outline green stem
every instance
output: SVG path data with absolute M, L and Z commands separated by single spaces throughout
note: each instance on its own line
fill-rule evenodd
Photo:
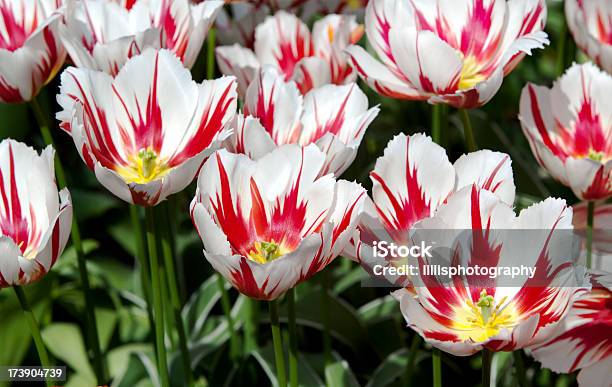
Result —
M 216 33 L 215 28 L 211 28 L 208 33 L 207 42 L 207 65 L 206 69 L 207 79 L 213 79 L 215 71 L 215 37 Z
M 151 329 L 153 329 L 154 325 L 153 313 L 151 307 L 152 303 L 151 298 L 151 289 L 149 267 L 145 247 L 145 238 L 141 221 L 139 207 L 135 205 L 130 205 L 130 213 L 132 225 L 136 239 L 136 258 L 140 267 L 141 284 L 144 297 L 147 304 L 147 312 Z
M 440 144 L 441 140 L 442 116 L 442 111 L 443 105 L 438 104 L 436 105 L 432 105 L 432 114 L 431 129 L 432 139 L 435 143 Z
M 420 341 L 420 336 L 415 333 L 411 342 L 409 350 L 407 362 L 406 367 L 406 381 L 405 385 L 412 386 L 412 379 L 414 372 L 414 365 L 418 348 Z
M 187 338 L 181 312 L 182 307 L 177 280 L 173 256 L 173 250 L 170 241 L 170 233 L 169 224 L 171 215 L 166 212 L 166 216 L 161 218 L 165 220 L 160 228 L 161 243 L 165 269 L 170 296 L 170 302 L 172 306 L 173 313 L 174 325 L 177 330 L 179 338 L 179 347 L 181 354 L 182 363 L 186 381 L 188 386 L 192 386 L 194 382 L 193 372 L 191 368 L 191 361 L 187 343 Z
M 217 283 L 219 290 L 221 294 L 221 301 L 222 309 L 224 313 L 228 326 L 230 337 L 230 356 L 232 360 L 237 361 L 240 357 L 240 350 L 238 338 L 235 331 L 234 326 L 234 320 L 231 314 L 231 305 L 228 292 L 225 287 L 225 280 L 221 275 L 217 273 Z
M 272 333 L 274 348 L 276 367 L 278 383 L 279 387 L 287 387 L 287 382 L 285 370 L 285 363 L 282 339 L 279 321 L 278 304 L 276 300 L 269 301 L 270 322 Z
M 592 252 L 593 234 L 594 224 L 595 202 L 593 201 L 589 201 L 587 207 L 587 218 L 586 241 L 586 261 L 587 267 L 589 270 L 592 266 Z
M 259 323 L 259 305 L 258 301 L 253 299 L 248 298 L 244 301 L 248 304 L 246 305 L 247 311 L 247 316 L 245 317 L 244 336 L 244 353 L 249 353 L 253 351 L 257 350 L 258 345 L 257 341 L 258 333 L 257 334 Z
M 559 77 L 563 75 L 566 70 L 575 60 L 576 53 L 576 49 L 575 44 L 566 23 L 562 23 L 562 29 L 559 36 L 557 53 L 556 68 L 556 73 Z
M 290 344 L 289 359 L 289 371 L 290 387 L 298 387 L 298 350 L 297 335 L 296 322 L 295 299 L 295 289 L 293 288 L 287 292 L 287 309 L 288 313 L 289 335 Z
M 162 387 L 169 387 L 169 379 L 167 365 L 167 358 L 164 337 L 164 321 L 162 292 L 157 249 L 154 210 L 150 207 L 146 207 L 147 240 L 152 281 L 153 299 L 153 306 L 155 322 L 155 338 L 156 354 L 158 365 L 158 371 Z
M 105 367 L 98 334 L 97 322 L 95 317 L 94 304 L 87 271 L 86 260 L 82 244 L 80 232 L 77 222 L 76 217 L 73 217 L 71 232 L 71 238 L 76 253 L 79 273 L 85 301 L 85 317 L 87 329 L 86 334 L 89 345 L 93 351 L 93 357 L 94 369 L 98 383 L 101 385 L 105 384 L 107 380 Z M 41 105 L 36 97 L 31 100 L 30 104 L 35 115 L 43 138 L 46 144 L 54 147 L 53 139 L 50 131 L 50 127 Z M 55 158 L 55 172 L 59 188 L 67 187 L 64 169 L 59 156 Z
M 491 383 L 491 365 L 492 361 L 493 353 L 487 349 L 482 349 L 482 387 L 490 387 Z
M 16 294 L 30 329 L 39 357 L 42 367 L 50 367 L 51 365 L 47 351 L 43 341 L 38 323 L 27 300 L 26 296 L 22 288 L 18 286 L 14 286 L 13 288 Z M 46 382 L 47 386 L 51 386 L 55 384 L 47 380 Z
M 332 364 L 333 360 L 332 358 L 331 331 L 331 321 L 330 300 L 329 295 L 330 279 L 328 270 L 323 270 L 321 274 L 321 305 L 323 328 L 323 336 L 324 358 L 326 366 Z
M 469 115 L 469 111 L 465 109 L 460 109 L 459 113 L 463 124 L 466 146 L 468 152 L 473 152 L 478 149 L 475 140 L 473 129 Z
M 529 387 L 530 385 L 529 381 L 528 381 L 525 367 L 522 355 L 520 350 L 515 350 L 517 351 L 513 351 L 514 365 L 516 373 L 520 386 L 525 387 Z
M 433 349 L 432 355 L 433 375 L 433 387 L 442 387 L 442 383 L 441 360 L 441 353 L 439 349 Z

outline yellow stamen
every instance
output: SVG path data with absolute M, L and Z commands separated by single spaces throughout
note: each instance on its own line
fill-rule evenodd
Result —
M 605 157 L 605 153 L 603 152 L 597 152 L 592 149 L 590 149 L 587 157 L 592 160 L 599 162 L 601 162 L 603 161 Z
M 475 304 L 470 300 L 466 300 L 464 305 L 455 309 L 454 321 L 453 328 L 460 332 L 459 336 L 464 340 L 471 340 L 477 342 L 483 342 L 496 335 L 503 329 L 509 329 L 515 326 L 518 320 L 518 314 L 513 304 L 506 303 L 508 297 L 503 297 L 497 303 L 493 296 L 488 295 L 486 290 L 482 290 L 479 299 Z
M 248 258 L 256 262 L 263 264 L 270 262 L 280 257 L 289 253 L 291 249 L 289 249 L 281 243 L 276 243 L 273 239 L 269 242 L 265 241 L 257 241 L 254 245 L 254 249 L 249 253 Z
M 462 90 L 469 89 L 482 82 L 486 80 L 486 76 L 480 72 L 481 66 L 473 56 L 469 56 L 464 58 L 459 87 Z
M 159 158 L 156 152 L 149 148 L 142 149 L 135 155 L 128 157 L 129 165 L 127 166 L 121 166 L 116 169 L 116 172 L 128 183 L 145 184 L 163 177 L 168 173 L 170 169 L 164 160 Z

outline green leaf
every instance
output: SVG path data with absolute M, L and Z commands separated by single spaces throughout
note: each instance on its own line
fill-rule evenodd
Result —
M 358 387 L 360 385 L 355 376 L 350 369 L 349 365 L 345 360 L 341 360 L 336 362 L 329 365 L 325 368 L 325 374 L 326 384 L 329 386 Z
M 131 355 L 139 352 L 146 353 L 151 352 L 152 348 L 150 344 L 145 344 L 136 343 L 132 344 L 128 344 L 115 348 L 109 352 L 107 357 L 109 370 L 111 378 L 115 378 L 125 374 Z
M 329 292 L 330 302 L 331 318 L 330 325 L 332 335 L 357 351 L 366 353 L 372 348 L 367 341 L 367 332 L 361 321 L 358 313 L 350 304 Z M 323 329 L 322 315 L 320 311 L 321 292 L 317 289 L 302 296 L 300 287 L 300 296 L 296 303 L 296 321 L 298 325 L 303 325 L 312 327 L 318 329 Z M 286 320 L 286 311 L 282 309 L 282 315 Z
M 276 374 L 276 367 L 274 350 L 271 343 L 257 351 L 252 352 L 251 355 L 258 363 L 274 387 L 278 385 Z M 299 354 L 298 361 L 298 384 L 301 386 L 320 386 L 324 384 L 321 379 L 314 370 L 305 357 Z M 285 358 L 286 372 L 288 372 L 288 354 L 285 350 Z
M 102 192 L 78 189 L 71 189 L 71 194 L 74 204 L 74 210 L 76 218 L 80 221 L 99 218 L 111 209 L 119 207 L 122 203 L 106 192 Z
M 5 365 L 20 365 L 27 353 L 32 343 L 31 334 L 18 301 L 12 289 L 9 288 L 0 290 L 0 309 L 2 317 L 0 320 L 0 342 L 3 348 L 10 349 L 0 351 L 0 364 Z M 50 274 L 38 282 L 25 287 L 26 296 L 40 325 L 43 325 L 50 315 L 50 305 L 51 299 L 47 295 L 51 292 L 55 282 L 53 280 L 54 276 Z M 0 382 L 1 387 L 7 386 L 5 382 Z
M 358 312 L 366 325 L 372 324 L 388 318 L 391 318 L 399 312 L 399 303 L 390 295 L 388 295 L 383 297 L 373 300 L 359 308 Z
M 333 287 L 333 293 L 337 295 L 343 292 L 361 281 L 362 279 L 367 278 L 367 274 L 360 265 L 352 269 L 351 269 L 349 273 L 343 276 L 337 281 Z
M 123 373 L 118 376 L 113 382 L 113 386 L 118 387 L 132 387 L 136 386 L 140 387 L 159 386 L 159 379 L 155 363 L 153 359 L 153 355 L 148 353 L 138 351 L 130 353 Z
M 110 341 L 115 331 L 117 325 L 118 319 L 116 312 L 114 310 L 106 308 L 96 308 L 95 313 L 100 343 L 102 351 L 106 351 L 110 343 Z
M 204 325 L 212 309 L 221 297 L 221 293 L 218 284 L 216 275 L 211 275 L 191 297 L 183 309 L 182 314 L 186 327 L 187 331 L 192 333 L 189 335 L 193 338 L 198 337 L 202 331 Z M 224 282 L 227 290 L 230 287 L 226 280 Z
M 406 348 L 402 348 L 388 355 L 376 369 L 370 378 L 366 387 L 384 387 L 390 385 L 395 381 L 401 379 L 406 372 L 406 368 L 408 360 L 408 351 Z M 415 369 L 421 361 L 429 357 L 420 350 L 416 355 L 414 362 Z M 413 377 L 417 373 L 413 372 Z
M 115 241 L 119 244 L 132 256 L 136 257 L 136 242 L 134 233 L 131 221 L 129 217 L 126 217 L 122 219 L 114 222 L 108 226 L 107 231 Z
M 83 375 L 89 376 L 95 381 L 94 373 L 89 362 L 82 335 L 79 328 L 76 324 L 64 323 L 54 323 L 45 328 L 42 332 L 43 341 L 48 349 L 55 357 Z

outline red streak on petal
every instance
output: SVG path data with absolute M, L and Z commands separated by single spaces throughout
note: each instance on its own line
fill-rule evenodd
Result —
M 542 116 L 537 95 L 534 86 L 529 83 L 528 88 L 530 99 L 530 105 L 536 127 L 544 143 L 554 155 L 564 160 L 567 156 L 552 140 L 550 137 Z
M 405 175 L 404 181 L 406 185 L 407 198 L 396 198 L 396 193 L 392 192 L 386 181 L 379 175 L 375 171 L 371 172 L 371 178 L 379 183 L 385 194 L 393 207 L 393 213 L 388 217 L 380 207 L 376 205 L 377 211 L 390 235 L 398 242 L 403 242 L 407 236 L 406 233 L 414 223 L 430 215 L 430 202 L 426 200 L 425 195 L 417 176 L 417 170 L 418 166 L 414 165 L 411 170 L 409 157 L 410 149 L 410 140 L 408 137 L 406 146 Z

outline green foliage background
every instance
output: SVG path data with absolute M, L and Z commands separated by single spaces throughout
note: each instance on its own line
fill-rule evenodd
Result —
M 54 133 L 58 152 L 66 167 L 75 210 L 84 237 L 97 310 L 99 332 L 114 386 L 137 387 L 151 386 L 156 377 L 150 329 L 144 304 L 137 267 L 134 261 L 135 246 L 127 206 L 102 188 L 80 160 L 70 138 L 55 126 Z M 297 310 L 300 358 L 300 383 L 306 386 L 327 382 L 333 386 L 395 386 L 401 383 L 414 333 L 406 328 L 397 303 L 388 295 L 388 289 L 361 288 L 360 281 L 366 274 L 359 266 L 340 257 L 329 268 L 331 281 L 333 344 L 335 363 L 325 368 L 322 351 L 320 275 L 297 288 Z M 186 303 L 183 314 L 193 360 L 200 385 L 266 385 L 275 382 L 274 361 L 266 305 L 255 304 L 262 325 L 241 344 L 248 352 L 255 343 L 259 349 L 248 353 L 243 361 L 233 362 L 229 356 L 228 344 L 229 333 L 219 305 L 220 296 L 211 267 L 203 257 L 201 243 L 188 216 L 188 206 L 194 192 L 192 187 L 169 201 L 178 215 L 172 220 L 182 295 Z M 550 46 L 525 59 L 505 81 L 498 95 L 486 106 L 471 113 L 478 147 L 507 152 L 512 157 L 518 194 L 517 210 L 547 196 L 563 197 L 572 205 L 576 200 L 570 191 L 556 183 L 538 168 L 517 121 L 519 95 L 526 81 L 549 85 L 573 59 L 576 51 L 566 29 L 561 1 L 550 1 L 547 31 L 551 40 Z M 84 338 L 84 311 L 74 251 L 69 247 L 48 276 L 25 289 L 43 329 L 44 339 L 57 363 L 68 365 L 70 375 L 67 386 L 79 387 L 96 385 Z M 357 181 L 370 188 L 369 173 L 389 140 L 397 133 L 429 132 L 431 107 L 424 103 L 413 103 L 382 98 L 363 85 L 372 105 L 381 104 L 381 113 L 368 130 L 357 159 L 344 178 Z M 38 360 L 25 322 L 13 293 L 6 289 L 0 291 L 0 365 L 35 365 Z M 12 137 L 41 149 L 42 143 L 34 118 L 26 105 L 0 105 L 0 138 Z M 480 356 L 461 358 L 443 355 L 443 382 L 474 386 L 480 384 Z M 443 142 L 452 161 L 463 153 L 464 145 L 461 124 L 456 111 L 450 109 L 443 130 Z M 525 355 L 529 375 L 537 386 L 563 386 L 575 384 L 575 375 L 553 375 Z M 420 350 L 415 357 L 414 385 L 429 385 L 431 381 L 431 352 L 420 339 L 414 342 Z M 494 374 L 499 386 L 514 386 L 512 354 L 500 353 L 494 356 Z M 252 310 L 248 301 L 232 289 L 230 293 L 238 331 Z M 47 111 L 56 111 L 55 96 L 58 88 L 57 79 L 42 92 Z M 172 353 L 171 379 L 176 386 L 183 385 L 178 353 Z M 281 308 L 281 320 L 286 311 Z M 200 62 L 195 68 L 205 67 Z

